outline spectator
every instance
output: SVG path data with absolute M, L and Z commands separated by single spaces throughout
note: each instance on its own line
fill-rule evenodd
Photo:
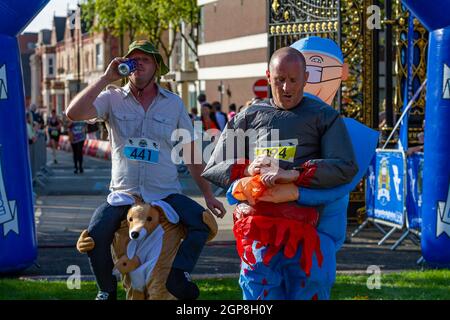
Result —
M 33 122 L 39 125 L 41 130 L 42 129 L 45 127 L 44 120 L 40 112 L 37 111 L 37 107 L 35 104 L 31 104 L 30 107 L 30 112 L 32 116 Z
M 31 111 L 30 111 L 26 113 L 26 121 L 27 133 L 28 141 L 29 145 L 30 145 L 36 142 L 37 138 L 37 135 L 35 130 L 35 126 L 33 122 L 33 117 Z
M 212 103 L 213 111 L 215 114 L 216 121 L 218 125 L 218 129 L 221 131 L 224 129 L 228 121 L 227 115 L 223 112 L 221 110 L 221 103 L 217 101 L 216 101 Z
M 202 120 L 200 118 L 200 116 L 198 116 L 198 109 L 196 107 L 192 107 L 190 111 L 191 111 L 189 115 L 192 121 L 193 122 Z
M 207 103 L 206 95 L 202 93 L 198 95 L 197 99 L 201 107 L 203 107 L 204 104 Z
M 216 134 L 220 134 L 219 126 L 217 123 L 215 116 L 215 112 L 213 112 L 213 109 L 211 105 L 212 104 L 206 103 L 202 105 L 201 115 L 201 119 L 203 126 L 203 130 L 206 131 L 210 130 L 210 134 L 211 132 L 214 137 Z
M 229 105 L 228 120 L 229 122 L 236 114 L 236 104 L 233 103 Z

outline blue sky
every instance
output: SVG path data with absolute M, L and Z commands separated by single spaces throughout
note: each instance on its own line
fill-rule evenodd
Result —
M 56 14 L 58 16 L 65 16 L 67 12 L 68 6 L 72 9 L 76 9 L 77 3 L 81 0 L 50 0 L 46 6 L 35 18 L 27 27 L 23 32 L 37 32 L 42 29 L 51 29 L 53 16 Z

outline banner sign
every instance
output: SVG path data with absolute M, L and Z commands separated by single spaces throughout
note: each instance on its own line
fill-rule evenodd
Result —
M 374 203 L 373 216 L 375 220 L 394 226 L 403 227 L 405 219 L 404 218 L 405 209 L 406 167 L 404 153 L 398 150 L 385 150 L 377 149 L 375 160 Z
M 423 169 L 424 157 L 422 152 L 417 152 L 408 157 L 407 162 L 407 171 L 408 181 L 406 201 L 407 214 L 406 215 L 406 221 L 408 229 L 419 232 L 421 231 L 422 219 L 421 215 L 422 203 L 423 177 Z

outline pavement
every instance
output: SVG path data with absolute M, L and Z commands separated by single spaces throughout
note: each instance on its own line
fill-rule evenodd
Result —
M 57 165 L 52 162 L 51 152 L 47 152 L 48 166 L 51 172 L 42 184 L 36 184 L 34 188 L 37 195 L 35 209 L 38 243 L 38 259 L 35 265 L 20 273 L 21 277 L 29 278 L 66 279 L 71 273 L 73 266 L 79 266 L 83 279 L 94 279 L 89 266 L 87 256 L 77 252 L 75 244 L 81 231 L 87 227 L 93 212 L 106 199 L 110 177 L 110 161 L 85 156 L 85 170 L 83 174 L 73 174 L 72 153 L 57 151 Z M 402 234 L 397 232 L 382 246 L 376 245 L 383 235 L 375 228 L 364 228 L 357 236 L 346 242 L 337 255 L 337 273 L 366 273 L 369 266 L 376 265 L 384 272 L 393 272 L 405 270 L 418 270 L 422 268 L 415 263 L 420 257 L 420 247 L 409 240 L 405 240 L 397 250 L 391 252 L 390 247 Z M 232 216 L 233 207 L 228 205 L 223 193 L 219 198 L 227 209 L 227 213 L 223 219 L 217 219 L 219 230 L 217 237 L 205 247 L 192 274 L 193 278 L 228 277 L 238 277 L 240 260 L 237 254 L 232 229 L 233 225 Z M 184 174 L 179 176 L 184 193 L 204 206 L 204 201 L 198 188 L 190 176 Z M 349 233 L 358 226 L 350 220 L 348 228 Z

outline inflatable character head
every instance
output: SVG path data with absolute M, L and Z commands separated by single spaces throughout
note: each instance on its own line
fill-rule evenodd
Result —
M 315 36 L 311 36 L 297 41 L 290 47 L 297 49 L 305 56 L 306 62 L 306 69 L 309 74 L 306 86 L 305 85 L 304 92 L 314 95 L 330 105 L 332 102 L 341 84 L 341 81 L 346 79 L 348 75 L 348 65 L 344 63 L 343 53 L 337 44 L 332 40 Z

